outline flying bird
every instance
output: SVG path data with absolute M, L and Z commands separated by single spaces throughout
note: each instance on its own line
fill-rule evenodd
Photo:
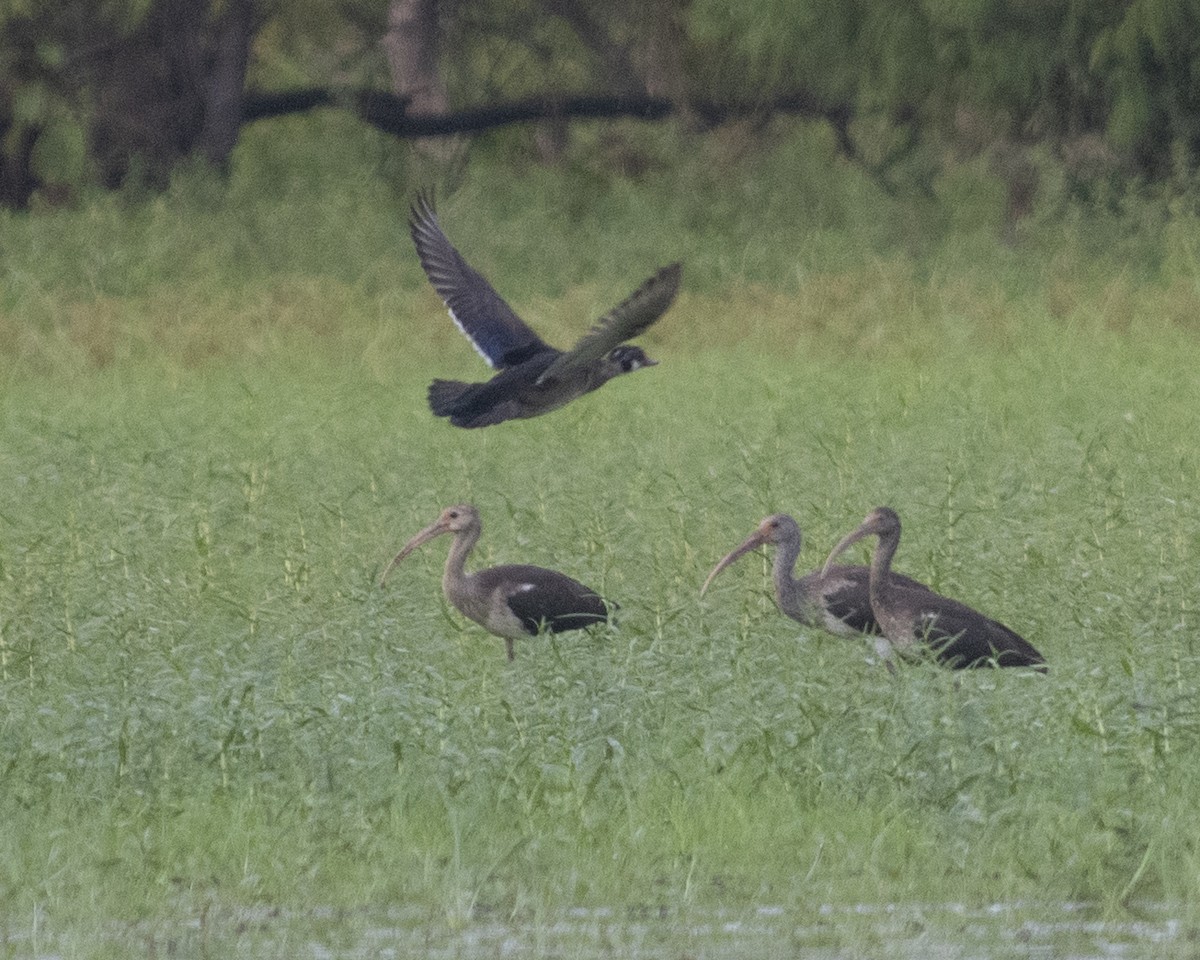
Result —
M 559 572 L 531 565 L 513 564 L 491 567 L 469 574 L 465 572 L 465 560 L 479 540 L 482 529 L 480 514 L 474 505 L 463 504 L 445 508 L 434 523 L 414 535 L 389 564 L 379 580 L 382 588 L 392 569 L 421 545 L 443 534 L 454 534 L 445 566 L 442 585 L 446 599 L 465 616 L 505 640 L 508 660 L 515 659 L 514 640 L 536 635 L 540 632 L 559 632 L 583 628 L 608 621 L 608 605 L 595 591 Z
M 878 507 L 870 512 L 859 526 L 836 545 L 826 561 L 822 575 L 835 568 L 832 562 L 854 543 L 868 536 L 876 536 L 878 540 L 871 559 L 869 589 L 871 607 L 886 642 L 877 649 L 892 669 L 891 653 L 907 655 L 927 650 L 942 664 L 957 669 L 988 666 L 1011 667 L 1034 667 L 1045 672 L 1045 658 L 1030 643 L 1010 628 L 959 602 L 941 595 L 920 584 L 906 584 L 891 572 L 891 562 L 898 548 L 901 532 L 900 517 L 889 507 Z
M 488 381 L 475 383 L 436 379 L 429 386 L 428 399 L 432 413 L 462 428 L 477 428 L 548 413 L 601 386 L 614 377 L 657 364 L 639 347 L 625 343 L 650 327 L 671 306 L 680 285 L 681 266 L 678 262 L 663 268 L 599 320 L 568 352 L 546 344 L 495 291 L 486 278 L 467 263 L 442 231 L 431 195 L 417 194 L 410 211 L 410 232 L 423 268 L 457 326 L 497 374 Z

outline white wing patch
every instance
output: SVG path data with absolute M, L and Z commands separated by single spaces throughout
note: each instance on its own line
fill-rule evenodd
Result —
M 481 357 L 483 358 L 490 368 L 496 369 L 496 364 L 493 360 L 474 339 L 464 326 L 448 303 L 446 305 L 449 315 L 457 328 Z

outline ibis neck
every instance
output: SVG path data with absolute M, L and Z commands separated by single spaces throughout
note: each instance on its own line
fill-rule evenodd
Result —
M 899 536 L 880 536 L 871 560 L 869 582 L 869 596 L 873 608 L 888 608 L 886 601 L 891 589 L 890 570 L 892 561 L 898 548 Z
M 453 585 L 462 582 L 465 578 L 465 560 L 478 542 L 481 531 L 479 527 L 470 527 L 464 530 L 457 532 L 452 543 L 444 568 L 443 587 L 447 594 L 451 594 Z
M 778 605 L 786 613 L 794 617 L 805 601 L 803 586 L 793 576 L 794 567 L 800 553 L 800 542 L 793 540 L 786 540 L 777 545 L 773 565 L 773 577 Z

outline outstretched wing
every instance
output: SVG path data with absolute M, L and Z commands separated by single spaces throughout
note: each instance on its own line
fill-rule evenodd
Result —
M 410 232 L 423 268 L 430 282 L 442 298 L 455 324 L 492 368 L 507 368 L 549 348 L 528 325 L 523 322 L 480 273 L 471 267 L 452 245 L 440 227 L 432 196 L 422 191 L 417 194 L 410 209 Z
M 681 276 L 681 264 L 675 263 L 662 269 L 603 317 L 568 351 L 559 356 L 542 375 L 539 382 L 561 377 L 569 371 L 588 364 L 602 357 L 615 347 L 636 336 L 653 324 L 669 307 L 677 293 Z

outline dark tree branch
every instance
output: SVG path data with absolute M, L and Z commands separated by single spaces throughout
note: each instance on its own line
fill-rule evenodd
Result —
M 243 96 L 242 109 L 242 123 L 246 124 L 254 121 L 307 111 L 316 107 L 335 105 L 336 101 L 334 94 L 327 88 L 319 87 L 276 92 L 248 92 Z
M 322 87 L 275 93 L 247 93 L 243 102 L 243 122 L 303 111 L 319 106 L 343 105 L 356 111 L 363 121 L 390 135 L 407 138 L 446 136 L 482 131 L 506 125 L 554 119 L 634 119 L 656 122 L 681 111 L 670 98 L 634 93 L 588 94 L 537 97 L 444 113 L 409 113 L 410 101 L 379 90 L 361 90 L 339 95 Z M 688 117 L 710 128 L 742 117 L 766 117 L 779 113 L 829 122 L 842 155 L 865 169 L 888 194 L 897 191 L 883 170 L 870 163 L 859 150 L 849 129 L 854 114 L 849 104 L 831 104 L 806 91 L 795 91 L 764 102 L 688 102 Z M 909 110 L 896 113 L 895 122 L 914 130 L 918 122 Z
M 678 106 L 669 98 L 636 93 L 588 94 L 537 97 L 441 114 L 407 113 L 406 102 L 380 91 L 362 91 L 357 96 L 359 113 L 363 120 L 385 132 L 404 137 L 449 135 L 473 132 L 511 124 L 558 118 L 577 119 L 605 119 L 628 118 L 657 122 L 678 111 Z M 801 92 L 781 96 L 765 103 L 691 101 L 688 106 L 691 115 L 708 126 L 715 126 L 741 117 L 784 113 L 829 121 L 839 132 L 839 140 L 848 139 L 847 128 L 851 114 L 848 106 L 827 105 L 814 96 Z
M 406 111 L 406 103 L 389 94 L 366 90 L 358 95 L 358 111 L 364 121 L 387 133 L 403 137 L 452 135 L 479 131 L 512 124 L 558 118 L 583 119 L 611 119 L 625 117 L 647 120 L 660 120 L 672 113 L 673 105 L 666 99 L 634 94 L 572 95 L 560 97 L 538 97 L 441 114 L 411 114 Z

